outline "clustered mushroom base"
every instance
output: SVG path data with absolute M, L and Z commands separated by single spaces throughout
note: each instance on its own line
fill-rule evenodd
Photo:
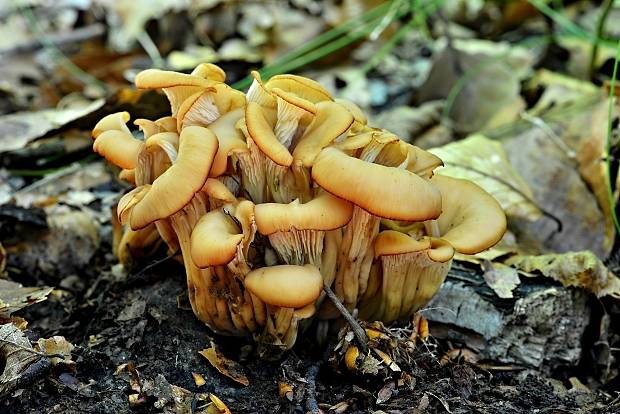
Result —
M 153 121 L 142 119 L 135 120 L 145 139 L 136 139 L 126 124 L 130 118 L 126 111 L 105 116 L 93 129 L 94 150 L 122 169 L 119 176 L 137 187 L 121 198 L 117 210 L 119 221 L 127 226 L 116 252 L 126 265 L 134 254 L 164 241 L 171 255 L 180 252 L 186 271 L 190 302 L 197 317 L 216 332 L 231 335 L 253 335 L 261 344 L 285 351 L 295 343 L 300 327 L 318 318 L 322 327 L 341 316 L 331 302 L 324 300 L 323 285 L 329 286 L 348 309 L 358 309 L 362 320 L 406 321 L 429 301 L 446 277 L 455 251 L 472 255 L 496 244 L 505 232 L 505 215 L 497 202 L 474 183 L 433 174 L 442 163 L 438 157 L 403 141 L 387 131 L 370 127 L 362 111 L 351 102 L 336 100 L 318 83 L 296 75 L 278 75 L 264 82 L 257 73 L 247 95 L 226 86 L 224 72 L 213 64 L 201 64 L 190 74 L 149 69 L 136 76 L 136 87 L 163 90 L 170 102 L 172 115 Z

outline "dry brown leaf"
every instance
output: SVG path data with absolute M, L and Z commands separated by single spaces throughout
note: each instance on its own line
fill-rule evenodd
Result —
M 75 365 L 75 362 L 71 358 L 71 353 L 75 346 L 69 342 L 62 336 L 52 336 L 54 337 L 43 339 L 45 338 L 40 338 L 37 343 L 39 351 L 51 357 L 52 365 L 57 365 L 61 363 L 65 365 Z
M 30 305 L 44 301 L 53 289 L 48 287 L 22 287 L 21 284 L 7 280 L 0 279 L 0 317 L 8 317 L 14 312 Z
M 550 254 L 534 256 L 513 256 L 504 263 L 521 271 L 529 273 L 539 273 L 560 282 L 566 287 L 579 287 L 595 294 L 600 297 L 609 295 L 620 298 L 620 279 L 610 271 L 606 267 L 592 252 L 587 251 L 558 254 Z
M 511 165 L 501 144 L 477 133 L 463 140 L 440 147 L 428 150 L 443 160 L 445 167 L 436 171 L 442 175 L 471 180 L 479 185 L 498 200 L 507 215 L 531 220 L 535 220 L 541 216 L 540 210 L 532 201 L 532 192 L 528 185 Z
M 12 324 L 0 325 L 0 355 L 4 360 L 4 369 L 0 376 L 0 396 L 4 395 L 12 390 L 21 383 L 28 382 L 29 378 L 34 378 L 39 373 L 48 369 L 50 365 L 49 360 L 45 359 L 33 349 L 31 344 L 22 331 Z
M 198 352 L 203 356 L 211 363 L 211 365 L 221 373 L 235 381 L 245 386 L 249 386 L 249 381 L 246 375 L 245 375 L 243 367 L 238 363 L 227 358 L 216 349 L 215 344 L 212 343 L 210 348 L 204 349 Z

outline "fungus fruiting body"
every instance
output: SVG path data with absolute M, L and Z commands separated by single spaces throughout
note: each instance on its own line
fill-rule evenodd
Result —
M 247 95 L 224 84 L 226 74 L 214 64 L 201 64 L 190 74 L 150 69 L 136 75 L 136 87 L 163 90 L 170 102 L 170 116 L 154 120 L 138 119 L 133 122 L 142 132 L 131 133 L 127 111 L 106 116 L 93 128 L 94 150 L 122 169 L 120 177 L 137 187 L 122 197 L 117 207 L 118 221 L 126 226 L 117 251 L 123 263 L 164 241 L 170 254 L 180 254 L 186 271 L 189 297 L 195 315 L 216 332 L 229 335 L 250 335 L 270 349 L 285 350 L 293 346 L 298 335 L 315 318 L 324 327 L 340 317 L 339 310 L 324 298 L 324 287 L 329 287 L 349 310 L 358 309 L 360 318 L 387 322 L 406 321 L 432 298 L 447 275 L 454 253 L 474 254 L 499 242 L 507 224 L 500 205 L 481 188 L 469 182 L 435 174 L 443 164 L 439 158 L 402 140 L 388 131 L 370 127 L 364 113 L 352 102 L 335 99 L 317 82 L 297 75 L 279 75 L 264 81 L 256 71 Z

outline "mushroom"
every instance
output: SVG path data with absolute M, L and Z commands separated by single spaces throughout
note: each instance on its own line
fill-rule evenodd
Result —
M 436 174 L 430 181 L 441 190 L 442 197 L 443 211 L 437 220 L 439 236 L 451 244 L 460 254 L 476 254 L 493 246 L 500 241 L 506 230 L 506 218 L 502 208 L 495 198 L 471 181 Z
M 468 181 L 435 174 L 430 181 L 441 191 L 443 211 L 439 217 L 426 227 L 429 235 L 417 240 L 406 234 L 392 230 L 382 231 L 375 240 L 375 256 L 379 258 L 381 266 L 379 272 L 375 271 L 370 278 L 367 293 L 360 301 L 360 317 L 366 319 L 379 319 L 386 323 L 407 319 L 428 302 L 437 291 L 448 273 L 455 250 L 463 254 L 474 254 L 491 247 L 499 241 L 505 232 L 506 224 L 505 214 L 496 200 L 477 185 Z
M 130 130 L 126 125 L 130 118 L 130 114 L 125 111 L 123 112 L 119 112 L 107 115 L 99 121 L 97 123 L 93 129 L 92 133 L 92 137 L 95 139 L 103 132 L 111 130 L 121 131 L 127 134 L 131 134 Z
M 97 123 L 92 131 L 92 135 L 94 139 L 93 146 L 93 150 L 103 156 L 109 161 L 123 169 L 134 169 L 138 161 L 138 156 L 144 144 L 143 141 L 134 138 L 126 124 L 129 120 L 130 116 L 128 112 L 118 112 L 106 116 Z
M 227 204 L 220 208 L 209 212 L 202 216 L 194 228 L 191 235 L 191 256 L 194 264 L 201 269 L 205 269 L 214 275 L 210 279 L 212 295 L 203 299 L 211 302 L 214 298 L 216 305 L 223 309 L 226 305 L 228 311 L 223 317 L 230 316 L 237 330 L 242 333 L 255 332 L 259 326 L 265 326 L 265 313 L 264 304 L 256 297 L 241 289 L 239 284 L 251 270 L 247 262 L 250 246 L 254 238 L 256 227 L 254 220 L 254 203 L 244 200 L 233 204 Z
M 360 302 L 360 317 L 369 320 L 380 320 L 387 324 L 399 320 L 408 320 L 415 312 L 429 301 L 443 282 L 449 270 L 454 252 L 454 248 L 445 240 L 427 237 L 420 240 L 416 240 L 405 234 L 391 230 L 380 232 L 376 238 L 374 247 L 375 255 L 380 260 L 381 272 L 381 283 L 379 291 L 365 303 Z
M 176 117 L 181 104 L 189 97 L 199 92 L 212 88 L 219 83 L 219 77 L 215 80 L 211 80 L 195 74 L 185 74 L 177 72 L 154 69 L 147 69 L 137 74 L 134 81 L 136 86 L 141 89 L 162 89 L 170 101 L 172 116 Z
M 261 337 L 261 344 L 273 346 L 280 350 L 290 349 L 294 344 L 296 339 L 299 321 L 310 317 L 315 313 L 314 303 L 322 292 L 323 280 L 319 269 L 312 265 L 308 264 L 303 266 L 291 265 L 281 265 L 259 268 L 247 274 L 244 281 L 247 289 L 268 305 L 267 323 Z
M 327 231 L 341 228 L 349 222 L 352 216 L 353 206 L 350 202 L 343 200 L 328 193 L 323 193 L 307 203 L 301 204 L 296 200 L 288 204 L 268 203 L 257 205 L 255 209 L 255 217 L 258 230 L 261 234 L 268 236 L 271 245 L 277 252 L 284 263 L 295 265 L 311 264 L 320 269 L 322 264 L 322 257 L 324 237 Z
M 441 193 L 430 182 L 407 170 L 371 163 L 350 156 L 338 149 L 329 147 L 322 150 L 316 159 L 312 171 L 312 177 L 317 184 L 327 191 L 354 204 L 353 217 L 344 230 L 335 283 L 335 293 L 344 300 L 345 307 L 352 309 L 366 289 L 372 260 L 372 245 L 374 238 L 379 231 L 379 223 L 381 218 L 409 221 L 418 221 L 436 218 L 441 212 Z

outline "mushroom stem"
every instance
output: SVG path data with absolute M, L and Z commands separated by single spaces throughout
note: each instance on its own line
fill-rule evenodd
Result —
M 438 238 L 441 236 L 440 231 L 439 225 L 437 219 L 432 219 L 434 220 L 430 220 L 424 221 L 424 224 L 427 235 L 434 238 Z
M 194 313 L 213 330 L 218 333 L 233 335 L 246 334 L 245 330 L 240 332 L 233 322 L 225 298 L 228 290 L 225 285 L 225 280 L 218 276 L 213 268 L 199 269 L 194 263 L 191 257 L 191 232 L 198 221 L 207 211 L 208 200 L 204 194 L 198 193 L 187 206 L 170 217 L 170 223 L 178 238 L 187 274 L 188 293 Z
M 341 244 L 335 283 L 335 290 L 339 297 L 343 297 L 345 306 L 350 310 L 354 308 L 360 295 L 364 293 L 367 283 L 373 256 L 372 248 L 373 241 L 379 230 L 380 218 L 368 213 L 359 207 L 355 205 L 351 221 L 345 228 Z

